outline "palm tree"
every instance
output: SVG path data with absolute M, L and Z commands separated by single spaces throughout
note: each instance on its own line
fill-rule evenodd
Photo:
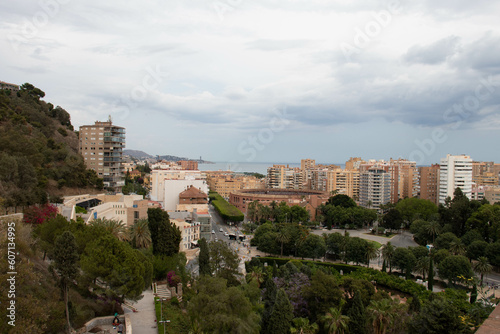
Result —
M 305 318 L 297 318 L 293 319 L 293 325 L 291 329 L 290 330 L 292 334 L 313 334 L 317 333 L 318 329 L 319 329 L 317 324 L 315 323 L 311 324 L 309 323 L 309 319 Z
M 432 237 L 432 241 L 434 245 L 435 237 L 440 233 L 441 227 L 438 221 L 430 221 L 426 228 L 427 233 L 429 233 Z
M 121 220 L 102 218 L 98 218 L 93 220 L 88 223 L 93 226 L 103 227 L 106 231 L 110 232 L 113 236 L 117 237 L 119 240 L 124 241 L 128 240 L 129 236 L 125 224 Z
M 389 272 L 392 272 L 392 258 L 394 257 L 395 247 L 390 243 L 392 242 L 388 242 L 387 244 L 382 247 L 382 254 L 383 258 L 389 266 Z
M 252 268 L 251 279 L 255 280 L 259 288 L 264 281 L 264 273 L 261 266 L 255 266 Z
M 152 243 L 150 231 L 148 227 L 148 219 L 138 219 L 129 229 L 130 239 L 135 248 L 149 248 Z
M 325 328 L 329 334 L 343 334 L 348 328 L 348 324 L 350 320 L 349 316 L 342 315 L 340 308 L 333 308 L 331 307 L 327 313 L 321 318 L 324 323 Z
M 277 234 L 276 237 L 276 241 L 281 243 L 281 256 L 283 256 L 283 244 L 289 242 L 290 238 L 289 234 L 285 230 L 283 227 Z
M 414 268 L 414 271 L 417 273 L 421 273 L 422 275 L 422 279 L 425 280 L 425 277 L 429 270 L 430 261 L 430 257 L 426 256 L 419 259 L 418 259 Z
M 372 300 L 367 308 L 367 312 L 375 334 L 385 334 L 390 327 L 394 332 L 398 332 L 396 327 L 400 327 L 404 322 L 403 318 L 406 313 L 407 305 L 399 303 L 399 299 L 394 300 L 390 298 L 379 300 Z
M 487 257 L 479 257 L 477 262 L 475 263 L 473 267 L 474 271 L 475 271 L 480 274 L 481 284 L 482 286 L 483 284 L 483 279 L 484 275 L 490 273 L 492 270 L 492 266 L 489 262 Z
M 370 260 L 375 259 L 379 256 L 379 250 L 375 244 L 376 243 L 370 242 L 368 242 L 366 250 L 366 253 L 368 268 L 370 264 Z
M 450 252 L 454 255 L 461 255 L 465 254 L 466 249 L 464 244 L 463 244 L 461 240 L 457 240 L 459 241 L 451 241 L 449 247 Z

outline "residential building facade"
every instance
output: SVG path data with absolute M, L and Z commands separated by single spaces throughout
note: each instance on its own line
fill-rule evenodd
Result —
M 83 157 L 87 168 L 93 169 L 104 182 L 104 186 L 114 191 L 119 192 L 124 184 L 124 175 L 122 166 L 123 158 L 123 150 L 125 146 L 125 128 L 113 125 L 111 119 L 106 122 L 102 122 L 96 121 L 94 125 L 85 125 L 80 127 L 79 134 L 79 152 Z
M 440 190 L 439 203 L 444 204 L 447 197 L 453 198 L 455 189 L 459 187 L 467 198 L 471 199 L 472 187 L 472 159 L 466 155 L 454 155 L 446 154 L 448 155 L 440 160 Z

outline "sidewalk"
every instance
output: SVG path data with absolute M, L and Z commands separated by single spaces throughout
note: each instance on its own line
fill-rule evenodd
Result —
M 129 314 L 132 325 L 132 329 L 134 334 L 158 334 L 157 329 L 155 309 L 154 302 L 153 293 L 151 288 L 143 292 L 144 297 L 133 305 L 137 310 L 137 312 L 133 312 L 127 309 L 125 312 Z

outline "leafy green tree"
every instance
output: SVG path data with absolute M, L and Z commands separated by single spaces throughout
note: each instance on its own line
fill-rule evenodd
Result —
M 293 307 L 288 299 L 287 295 L 283 289 L 279 289 L 277 292 L 276 299 L 271 313 L 269 319 L 268 333 L 290 333 L 290 329 L 292 324 L 293 316 Z
M 498 240 L 500 236 L 500 205 L 495 205 L 485 204 L 480 207 L 474 212 L 472 214 L 466 222 L 466 229 L 476 231 L 481 234 L 481 239 L 487 241 L 494 242 Z
M 500 266 L 500 241 L 498 241 L 487 245 L 486 251 L 486 256 L 491 264 L 498 267 Z
M 478 260 L 480 256 L 481 257 L 486 255 L 486 250 L 488 246 L 488 243 L 482 240 L 475 240 L 468 246 L 466 252 L 466 256 L 471 260 Z
M 327 204 L 329 204 L 335 206 L 339 206 L 344 208 L 348 208 L 355 207 L 357 206 L 354 200 L 348 196 L 343 194 L 339 194 L 334 196 L 330 197 Z
M 345 257 L 346 262 L 352 261 L 357 264 L 362 263 L 367 263 L 367 254 L 368 242 L 365 240 L 357 237 L 347 238 Z
M 77 276 L 79 271 L 78 262 L 79 258 L 74 235 L 70 231 L 66 231 L 56 238 L 52 256 L 54 268 L 58 275 L 63 292 L 66 309 L 66 317 L 68 328 L 68 333 L 71 333 L 71 327 L 69 315 L 68 303 L 69 285 Z
M 299 254 L 302 258 L 306 257 L 315 259 L 320 258 L 324 255 L 326 251 L 326 247 L 324 239 L 320 236 L 313 234 L 309 234 L 305 240 L 300 246 L 298 250 Z
M 394 209 L 391 209 L 383 216 L 382 225 L 384 227 L 387 229 L 394 230 L 400 229 L 402 225 L 404 222 L 403 218 L 401 214 L 398 210 Z
M 148 227 L 148 223 L 147 219 L 139 219 L 129 228 L 129 232 L 130 236 L 129 238 L 132 244 L 136 248 L 148 248 L 152 245 L 151 234 Z
M 339 305 L 342 298 L 342 294 L 337 280 L 334 276 L 325 274 L 321 270 L 317 270 L 311 277 L 310 285 L 304 289 L 304 296 L 307 301 L 311 319 L 311 321 L 316 321 L 319 316 L 326 313 L 332 305 Z
M 337 259 L 342 259 L 345 251 L 346 239 L 343 235 L 337 232 L 333 233 L 327 234 L 322 234 L 325 238 L 326 249 L 328 254 L 332 255 Z
M 235 251 L 230 248 L 230 246 L 220 239 L 219 241 L 215 242 L 213 241 L 209 243 L 210 265 L 210 272 L 214 274 L 216 277 L 220 277 L 226 279 L 228 284 L 231 286 L 239 285 L 239 277 L 240 275 L 238 271 L 239 259 L 238 255 Z
M 291 333 L 294 334 L 316 334 L 319 328 L 317 324 L 315 323 L 310 323 L 309 319 L 305 318 L 294 318 L 293 320 L 293 324 L 291 329 Z
M 225 279 L 207 276 L 203 276 L 197 282 L 194 287 L 196 295 L 190 300 L 188 311 L 192 321 L 198 323 L 204 333 L 210 333 L 255 334 L 259 333 L 259 316 L 253 310 L 252 304 L 241 288 L 237 287 L 228 287 Z
M 416 258 L 410 250 L 406 248 L 399 247 L 394 250 L 394 256 L 392 262 L 395 267 L 400 269 L 401 273 L 405 273 L 407 278 L 409 277 L 415 266 L 416 262 Z
M 55 239 L 65 231 L 69 230 L 69 222 L 63 216 L 59 215 L 54 218 L 49 220 L 43 224 L 37 226 L 35 230 L 35 234 L 39 237 L 40 241 L 40 245 L 44 253 L 43 260 L 45 260 L 46 254 L 52 252 L 55 243 Z
M 211 275 L 210 262 L 210 256 L 209 247 L 207 242 L 205 238 L 201 238 L 198 242 L 200 250 L 198 255 L 199 273 L 201 275 Z
M 309 221 L 310 217 L 310 216 L 309 212 L 305 208 L 298 205 L 293 205 L 290 209 L 291 220 L 290 221 L 294 223 L 305 223 Z
M 481 234 L 478 230 L 473 229 L 469 229 L 461 238 L 461 239 L 464 244 L 464 245 L 469 246 L 472 242 L 477 241 L 484 241 L 484 240 Z
M 472 277 L 473 275 L 471 265 L 466 257 L 459 255 L 451 255 L 439 263 L 438 268 L 438 272 L 440 277 L 448 280 L 451 284 L 455 284 L 457 281 L 459 276 Z
M 422 311 L 412 318 L 409 323 L 409 333 L 414 334 L 426 333 L 431 334 L 456 333 L 469 333 L 467 326 L 461 321 L 460 317 L 461 313 L 453 303 L 452 301 L 441 297 L 436 297 L 423 305 Z
M 470 216 L 472 215 L 473 211 L 470 200 L 464 195 L 461 189 L 457 187 L 454 192 L 454 196 L 452 200 L 446 201 L 445 206 L 441 206 L 439 210 L 440 216 L 442 221 L 442 225 L 449 224 L 452 226 L 452 232 L 457 236 L 462 236 L 465 232 L 466 223 Z
M 437 237 L 434 246 L 435 244 L 436 249 L 450 249 L 450 244 L 453 242 L 457 243 L 461 240 L 453 233 L 451 232 L 447 232 L 442 234 Z
M 482 255 L 474 265 L 473 267 L 475 272 L 479 273 L 480 275 L 480 282 L 482 286 L 483 284 L 483 279 L 484 275 L 492 272 L 492 265 L 488 262 L 488 258 L 483 256 Z
M 399 211 L 404 221 L 411 223 L 417 219 L 429 220 L 435 216 L 438 212 L 438 208 L 435 204 L 430 201 L 425 199 L 421 199 L 414 197 L 412 198 L 406 198 L 400 201 L 396 204 L 395 209 Z
M 109 234 L 105 234 L 87 244 L 84 254 L 81 257 L 81 267 L 86 276 L 90 280 L 94 282 L 98 280 L 102 283 L 94 286 L 94 291 L 110 297 L 122 300 L 126 298 L 134 300 L 138 299 L 142 292 L 151 283 L 146 281 L 147 273 L 152 272 L 152 265 L 140 251 L 134 249 L 127 243 L 122 242 Z
M 350 319 L 348 316 L 342 315 L 341 309 L 337 308 L 331 307 L 325 315 L 321 319 L 327 332 L 327 333 L 338 334 L 344 334 L 348 328 L 348 326 Z

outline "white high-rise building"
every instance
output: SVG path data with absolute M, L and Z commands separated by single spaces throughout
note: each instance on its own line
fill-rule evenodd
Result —
M 380 205 L 389 203 L 391 199 L 391 174 L 382 168 L 374 166 L 360 173 L 359 192 L 359 203 L 362 207 L 371 209 L 372 208 L 379 208 Z
M 472 192 L 472 159 L 466 155 L 453 155 L 447 154 L 446 158 L 442 158 L 440 164 L 440 176 L 439 199 L 439 203 L 444 204 L 447 197 L 453 198 L 454 191 L 458 186 L 470 200 Z

